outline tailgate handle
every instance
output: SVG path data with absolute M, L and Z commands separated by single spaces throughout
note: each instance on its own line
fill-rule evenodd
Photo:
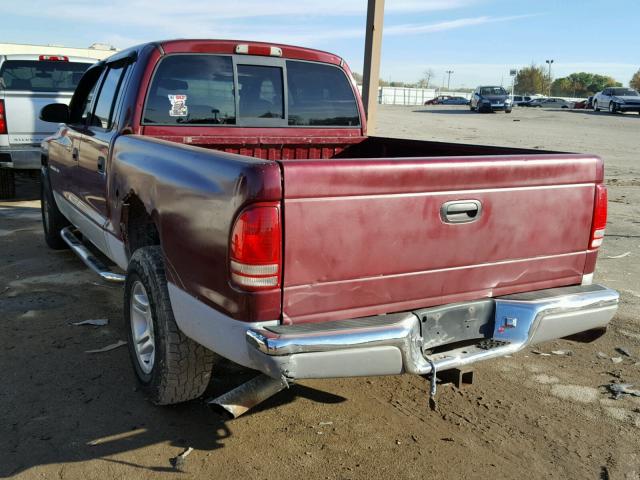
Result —
M 441 208 L 441 218 L 446 223 L 467 223 L 475 221 L 479 219 L 482 209 L 482 205 L 480 201 L 476 200 L 461 200 L 459 201 L 450 201 L 443 204 Z

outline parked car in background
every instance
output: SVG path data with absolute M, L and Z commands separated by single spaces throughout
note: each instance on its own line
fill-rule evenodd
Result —
M 593 109 L 593 102 L 594 96 L 589 96 L 587 100 L 586 110 L 587 109 Z
M 95 60 L 91 58 L 28 54 L 30 55 L 0 55 L 0 198 L 10 198 L 15 195 L 14 170 L 39 170 L 41 162 L 40 144 L 44 138 L 56 131 L 57 125 L 40 120 L 37 115 L 42 107 L 53 102 L 68 103 L 77 84 L 83 74 Z
M 635 89 L 619 87 L 611 87 L 605 89 L 594 96 L 593 103 L 594 110 L 598 111 L 602 109 L 607 109 L 610 113 L 625 112 L 640 112 L 640 94 Z
M 605 235 L 607 201 L 603 160 L 593 155 L 367 136 L 363 106 L 347 65 L 339 56 L 299 47 L 225 40 L 176 40 L 136 46 L 90 67 L 80 81 L 69 106 L 57 103 L 42 108 L 41 117 L 60 124 L 57 132 L 42 143 L 42 217 L 45 241 L 54 249 L 69 247 L 106 280 L 124 282 L 124 316 L 132 365 L 144 392 L 156 404 L 171 404 L 199 397 L 209 384 L 215 353 L 260 372 L 260 389 L 246 384 L 216 400 L 218 404 L 253 405 L 299 379 L 408 374 L 431 375 L 431 396 L 435 393 L 437 373 L 514 353 L 536 343 L 606 326 L 617 309 L 618 293 L 592 283 L 597 254 Z M 480 97 L 507 106 L 501 86 Z M 110 270 L 109 261 L 126 271 L 126 275 Z M 96 249 L 109 259 L 100 262 Z
M 585 109 L 587 108 L 588 100 L 586 99 L 583 100 L 574 102 L 571 108 L 576 109 Z
M 512 102 L 513 106 L 521 106 L 526 103 L 531 101 L 533 97 L 527 96 L 515 95 L 513 96 L 512 97 Z
M 569 108 L 571 105 L 571 103 L 563 99 L 559 98 L 536 98 L 525 104 L 525 106 L 531 107 L 546 108 Z
M 458 96 L 454 96 L 443 100 L 440 104 L 447 105 L 468 105 L 470 102 L 470 100 L 466 98 Z
M 424 102 L 424 105 L 432 105 L 441 104 L 446 100 L 447 100 L 454 97 L 452 97 L 447 95 L 440 95 L 435 97 Z
M 471 111 L 488 112 L 492 112 L 498 110 L 502 110 L 506 113 L 511 113 L 512 109 L 512 99 L 506 90 L 500 86 L 479 86 L 473 93 L 469 104 Z

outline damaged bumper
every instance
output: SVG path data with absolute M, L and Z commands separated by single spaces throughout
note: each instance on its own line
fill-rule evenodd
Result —
M 557 288 L 395 314 L 315 324 L 281 325 L 247 330 L 246 339 L 250 356 L 263 372 L 275 378 L 295 379 L 387 375 L 404 373 L 429 374 L 434 365 L 439 372 L 514 353 L 528 345 L 605 327 L 616 312 L 619 296 L 617 292 L 599 285 L 588 285 Z

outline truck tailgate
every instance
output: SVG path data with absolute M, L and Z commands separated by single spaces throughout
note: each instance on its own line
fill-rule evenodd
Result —
M 72 92 L 61 92 L 53 93 L 9 91 L 5 91 L 4 97 L 7 122 L 9 134 L 9 144 L 13 145 L 28 144 L 38 144 L 48 135 L 54 132 L 58 128 L 56 124 L 45 122 L 39 119 L 40 110 L 45 106 L 51 103 L 69 103 Z
M 503 156 L 379 159 L 293 160 L 281 162 L 284 181 L 283 323 L 300 323 L 360 317 L 492 296 L 580 283 L 587 258 L 596 184 L 603 180 L 602 160 L 593 156 L 556 154 Z M 454 213 L 448 220 L 441 209 L 448 202 L 474 203 L 481 208 L 475 219 L 464 223 L 446 223 L 461 218 Z

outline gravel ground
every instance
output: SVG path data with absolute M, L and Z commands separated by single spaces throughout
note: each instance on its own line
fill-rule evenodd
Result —
M 640 132 L 640 115 L 519 109 L 510 114 L 475 114 L 462 107 L 384 107 L 380 108 L 378 133 L 385 136 L 532 147 L 599 154 L 605 159 L 610 203 L 607 237 L 600 255 L 596 279 L 621 291 L 622 305 L 607 334 L 590 345 L 563 340 L 538 346 L 537 352 L 571 351 L 571 355 L 539 355 L 528 349 L 514 356 L 478 365 L 474 385 L 459 389 L 449 385 L 439 388 L 439 413 L 431 412 L 427 405 L 428 385 L 423 378 L 410 376 L 303 382 L 235 421 L 228 421 L 198 401 L 174 407 L 152 407 L 136 388 L 125 347 L 101 354 L 84 353 L 125 338 L 121 327 L 122 289 L 102 283 L 68 251 L 52 252 L 45 247 L 41 231 L 36 186 L 31 178 L 19 183 L 20 200 L 0 204 L 0 476 L 23 478 L 287 478 L 513 478 L 640 479 L 640 398 L 625 396 L 615 401 L 601 386 L 615 380 L 640 384 L 640 168 L 637 163 Z M 252 374 L 220 362 L 206 396 L 217 395 Z M 110 319 L 106 327 L 70 326 L 70 322 L 101 318 Z M 178 471 L 170 461 L 188 447 L 195 448 Z M 624 347 L 632 357 L 616 352 L 616 347 Z

